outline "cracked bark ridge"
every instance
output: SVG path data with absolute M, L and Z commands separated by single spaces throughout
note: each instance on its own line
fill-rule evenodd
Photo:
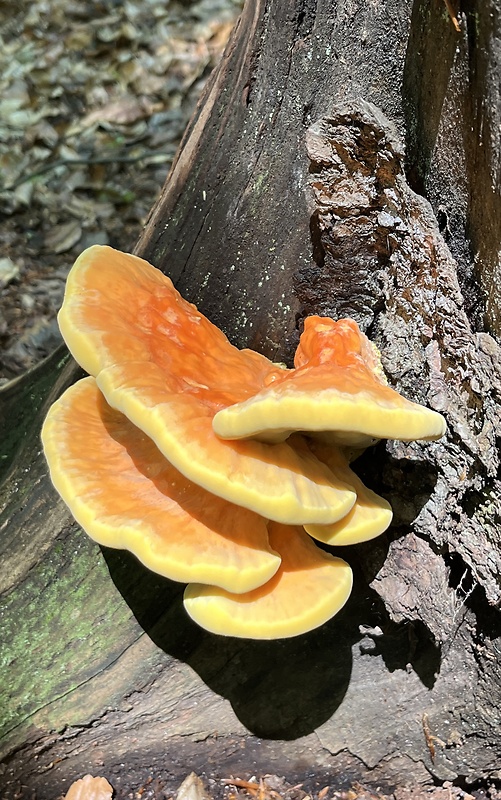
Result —
M 441 235 L 428 202 L 408 188 L 403 168 L 403 149 L 392 125 L 376 107 L 362 101 L 340 107 L 308 128 L 306 145 L 310 160 L 311 218 L 314 264 L 296 273 L 296 290 L 306 312 L 354 317 L 379 345 L 388 381 L 405 395 L 444 414 L 448 424 L 447 436 L 437 443 L 388 443 L 383 477 L 386 485 L 403 488 L 391 498 L 395 511 L 395 530 L 403 536 L 393 543 L 386 566 L 373 583 L 395 620 L 410 618 L 427 619 L 437 640 L 447 640 L 453 621 L 436 616 L 450 600 L 447 579 L 430 601 L 425 565 L 433 552 L 462 558 L 465 573 L 471 571 L 473 582 L 481 586 L 490 604 L 501 603 L 499 439 L 501 384 L 501 349 L 488 333 L 474 331 L 465 311 L 455 263 Z M 409 535 L 428 540 L 427 556 L 413 539 L 415 553 L 414 578 L 421 590 L 414 594 L 411 608 L 396 590 L 388 591 L 388 576 L 398 569 L 410 546 Z M 422 562 L 422 574 L 415 567 Z M 408 469 L 420 464 L 423 469 Z

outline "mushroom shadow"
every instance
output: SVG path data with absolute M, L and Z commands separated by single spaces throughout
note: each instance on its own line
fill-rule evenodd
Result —
M 127 552 L 101 547 L 112 579 L 141 626 L 159 648 L 168 654 L 188 664 L 213 691 L 229 700 L 237 717 L 250 732 L 262 738 L 290 740 L 305 736 L 330 718 L 343 699 L 349 684 L 352 665 L 352 645 L 361 638 L 355 620 L 367 617 L 368 609 L 359 613 L 356 606 L 367 601 L 356 589 L 342 611 L 326 624 L 310 633 L 288 639 L 262 641 L 216 636 L 198 627 L 186 614 L 182 602 L 184 586 L 152 573 Z
M 374 541 L 376 548 L 375 552 L 380 552 L 376 542 L 394 539 L 407 532 L 433 494 L 438 479 L 438 469 L 436 464 L 426 457 L 426 451 L 423 447 L 422 459 L 397 457 L 386 451 L 384 441 L 365 451 L 351 466 L 366 486 L 382 496 L 391 504 L 393 511 L 393 519 L 392 524 L 386 536 Z M 372 580 L 381 565 L 381 553 L 371 569 L 372 574 L 366 575 L 368 581 Z
M 381 441 L 371 453 L 367 451 L 356 461 L 354 468 L 365 483 L 383 496 L 391 503 L 394 513 L 393 522 L 387 532 L 373 541 L 356 546 L 358 566 L 362 574 L 361 580 L 370 585 L 384 563 L 391 542 L 408 533 L 412 524 L 432 495 L 437 481 L 438 473 L 436 465 L 425 457 L 421 460 L 398 458 L 385 451 L 385 444 Z M 419 619 L 406 619 L 397 623 L 393 621 L 382 600 L 375 590 L 370 589 L 379 620 L 377 627 L 367 635 L 367 630 L 360 646 L 362 651 L 374 656 L 381 655 L 389 672 L 399 669 L 407 670 L 410 665 L 426 688 L 432 688 L 440 671 L 442 648 L 426 625 Z M 344 557 L 352 563 L 354 559 L 345 553 Z
M 397 624 L 391 621 L 382 601 L 368 585 L 384 561 L 392 532 L 371 542 L 347 548 L 331 548 L 316 541 L 317 545 L 346 559 L 354 569 L 355 579 L 352 594 L 343 609 L 326 624 L 306 634 L 286 639 L 263 641 L 217 636 L 197 626 L 188 616 L 183 607 L 184 586 L 151 572 L 128 552 L 101 547 L 112 579 L 142 628 L 163 652 L 189 665 L 214 692 L 229 700 L 237 717 L 251 733 L 261 738 L 291 740 L 310 734 L 330 718 L 342 702 L 350 683 L 353 647 L 359 642 L 361 653 L 368 635 L 358 627 L 361 620 L 382 631 L 370 655 L 380 655 L 389 670 L 404 669 L 410 663 L 425 685 L 429 686 L 438 668 L 440 657 L 425 626 L 408 622 Z M 368 465 L 378 463 L 378 475 L 367 484 L 377 491 L 384 484 L 389 466 L 393 479 L 397 471 L 410 470 L 427 492 L 430 483 L 423 484 L 423 473 L 429 474 L 428 465 L 416 468 L 382 453 L 382 460 L 368 457 L 367 465 L 361 459 L 357 472 L 365 475 L 371 472 Z

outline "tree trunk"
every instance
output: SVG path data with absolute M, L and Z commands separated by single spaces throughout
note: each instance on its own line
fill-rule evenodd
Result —
M 442 0 L 248 0 L 225 54 L 191 122 L 161 198 L 151 215 L 136 251 L 170 275 L 179 290 L 240 346 L 251 346 L 275 360 L 290 360 L 306 314 L 353 316 L 380 348 L 389 382 L 406 395 L 445 413 L 449 430 L 443 441 L 426 444 L 380 444 L 362 457 L 359 468 L 367 483 L 391 501 L 396 517 L 388 534 L 342 553 L 355 570 L 355 589 L 344 611 L 319 630 L 291 640 L 259 642 L 216 637 L 197 628 L 182 611 L 182 587 L 150 573 L 126 553 L 97 547 L 79 530 L 52 489 L 40 448 L 39 427 L 49 405 L 79 372 L 63 350 L 0 393 L 4 416 L 0 581 L 3 657 L 0 793 L 3 798 L 55 798 L 87 771 L 106 776 L 123 799 L 153 776 L 155 786 L 169 794 L 191 769 L 210 777 L 273 773 L 341 789 L 356 781 L 389 790 L 446 780 L 473 782 L 500 778 L 501 636 L 501 577 L 499 479 L 500 350 L 493 335 L 501 328 L 499 295 L 501 22 L 497 0 L 465 0 L 457 32 Z

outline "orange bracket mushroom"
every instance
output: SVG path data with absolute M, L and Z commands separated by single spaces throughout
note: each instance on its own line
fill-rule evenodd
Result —
M 393 513 L 390 505 L 387 501 L 365 486 L 361 480 L 349 466 L 347 458 L 340 448 L 317 441 L 311 441 L 310 446 L 317 457 L 325 463 L 334 473 L 354 487 L 357 494 L 357 499 L 353 507 L 347 515 L 337 522 L 328 525 L 310 524 L 305 524 L 304 529 L 315 539 L 330 545 L 340 546 L 355 544 L 370 540 L 383 533 L 389 526 L 392 520 Z
M 267 582 L 280 567 L 280 556 L 269 546 L 266 520 L 254 513 L 210 494 L 181 475 L 162 455 L 153 442 L 122 415 L 107 404 L 93 378 L 85 378 L 68 389 L 50 409 L 43 426 L 42 440 L 53 483 L 79 523 L 92 539 L 105 546 L 128 549 L 152 570 L 171 579 L 183 582 L 197 581 L 220 586 L 232 592 L 246 592 Z
M 128 549 L 150 569 L 169 578 L 190 584 L 185 593 L 185 606 L 190 616 L 204 628 L 219 634 L 265 639 L 295 636 L 321 625 L 341 609 L 351 592 L 352 574 L 349 564 L 318 549 L 301 528 L 271 523 L 269 533 L 267 521 L 258 515 L 215 496 L 186 479 L 165 459 L 152 441 L 121 414 L 107 404 L 94 379 L 90 376 L 70 387 L 51 407 L 43 425 L 42 440 L 53 483 L 79 523 L 91 538 L 105 546 Z
M 445 420 L 440 414 L 406 399 L 386 384 L 377 350 L 360 331 L 356 323 L 348 318 L 337 321 L 312 315 L 305 320 L 305 326 L 295 358 L 296 369 L 278 375 L 270 385 L 251 397 L 221 410 L 214 416 L 213 427 L 218 436 L 224 439 L 252 438 L 265 442 L 283 442 L 293 431 L 303 431 L 335 444 L 363 448 L 382 437 L 407 441 L 419 439 L 438 439 L 445 433 Z
M 283 370 L 253 351 L 239 350 L 230 344 L 222 332 L 179 295 L 169 279 L 142 259 L 101 246 L 92 246 L 78 258 L 68 277 L 64 301 L 58 320 L 65 341 L 78 363 L 93 376 L 108 402 L 151 438 L 169 461 L 185 476 L 214 494 L 257 512 L 270 519 L 293 524 L 334 522 L 346 515 L 357 499 L 353 488 L 341 481 L 309 451 L 305 441 L 299 436 L 292 442 L 273 445 L 253 441 L 231 442 L 220 439 L 212 429 L 213 416 L 221 409 L 244 400 L 279 378 Z
M 93 376 L 68 389 L 50 410 L 41 433 L 53 483 L 87 534 L 103 545 L 128 548 L 153 571 L 188 584 L 183 602 L 190 616 L 208 630 L 221 634 L 267 639 L 298 635 L 322 624 L 342 608 L 352 589 L 351 567 L 315 546 L 307 534 L 327 544 L 349 544 L 370 539 L 388 528 L 392 513 L 388 503 L 365 487 L 349 466 L 345 448 L 363 448 L 378 438 L 433 439 L 445 433 L 443 417 L 407 400 L 386 385 L 377 351 L 351 320 L 308 317 L 296 355 L 294 371 L 282 368 L 257 353 L 232 347 L 225 335 L 179 295 L 168 278 L 140 258 L 95 245 L 80 256 L 70 273 L 59 321 L 65 341 L 79 364 Z
M 263 639 L 287 638 L 305 633 L 325 623 L 341 609 L 349 597 L 352 587 L 352 570 L 346 562 L 319 549 L 301 528 L 271 523 L 269 531 L 270 544 L 282 557 L 280 568 L 271 580 L 259 588 L 245 594 L 232 594 L 220 588 L 195 584 L 189 584 L 184 593 L 184 605 L 191 618 L 203 627 L 214 633 L 239 637 Z

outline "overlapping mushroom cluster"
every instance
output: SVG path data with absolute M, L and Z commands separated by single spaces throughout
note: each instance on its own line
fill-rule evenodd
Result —
M 203 627 L 218 634 L 267 639 L 298 635 L 324 623 L 344 605 L 351 591 L 352 575 L 349 564 L 317 547 L 310 537 L 331 545 L 362 542 L 382 533 L 392 521 L 390 504 L 365 487 L 349 466 L 347 452 L 365 447 L 377 438 L 434 439 L 444 435 L 445 423 L 439 414 L 407 400 L 386 385 L 377 352 L 352 320 L 308 317 L 296 354 L 294 369 L 287 369 L 250 350 L 240 350 L 176 291 L 169 279 L 141 258 L 96 245 L 83 252 L 69 274 L 59 325 L 71 353 L 90 376 L 71 386 L 51 408 L 43 426 L 42 441 L 54 485 L 83 529 L 99 544 L 131 550 L 147 567 L 169 578 L 188 583 L 183 600 L 189 615 Z

